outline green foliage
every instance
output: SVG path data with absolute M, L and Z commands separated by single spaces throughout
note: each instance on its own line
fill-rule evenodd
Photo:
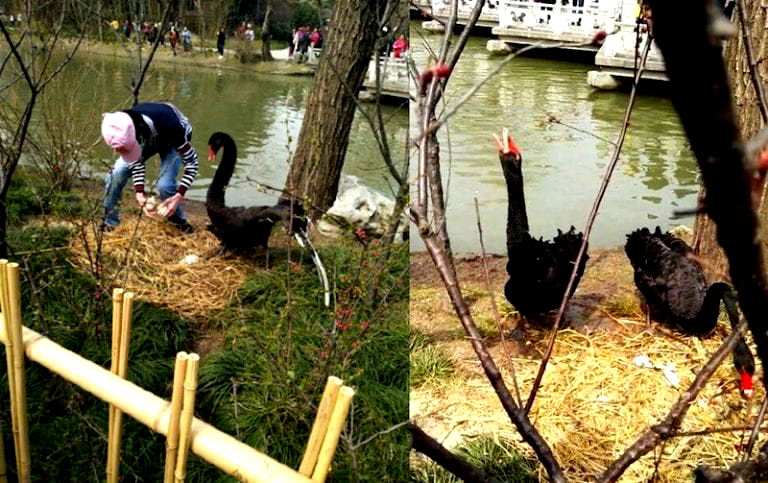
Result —
M 334 311 L 322 307 L 320 284 L 314 267 L 305 256 L 300 263 L 290 265 L 278 259 L 270 270 L 254 274 L 242 286 L 239 302 L 218 315 L 219 324 L 228 334 L 222 348 L 205 359 L 201 365 L 198 399 L 206 420 L 291 467 L 298 467 L 327 377 L 335 374 L 357 390 L 353 405 L 354 430 L 353 441 L 358 442 L 408 419 L 407 314 L 407 282 L 401 278 L 408 262 L 407 250 L 395 255 L 383 278 L 382 291 L 390 291 L 385 310 L 365 308 L 361 301 L 366 293 L 361 267 L 371 260 L 371 254 L 343 247 L 328 247 L 320 251 L 329 273 L 336 273 L 338 310 Z M 404 481 L 407 477 L 408 437 L 403 429 L 378 437 L 356 450 L 356 469 L 349 448 L 342 441 L 337 451 L 331 477 L 333 481 L 352 481 L 356 473 L 365 481 Z M 216 471 L 196 463 L 190 470 L 190 476 L 202 480 L 216 478 Z M 289 275 L 291 291 L 287 291 Z
M 453 359 L 441 349 L 437 346 L 429 342 L 428 338 L 425 334 L 416 331 L 412 331 L 410 339 L 410 379 L 411 387 L 416 387 L 439 380 L 450 377 L 454 372 L 455 366 Z
M 378 299 L 370 307 L 365 301 L 379 252 L 375 241 L 364 247 L 360 244 L 323 247 L 320 252 L 334 287 L 334 306 L 330 310 L 322 305 L 322 287 L 309 255 L 294 249 L 290 264 L 285 250 L 271 250 L 270 269 L 252 273 L 238 292 L 238 299 L 225 309 L 205 317 L 209 329 L 226 335 L 221 347 L 204 356 L 201 362 L 197 416 L 291 467 L 298 467 L 327 377 L 334 374 L 356 389 L 350 420 L 354 421 L 349 440 L 340 441 L 329 481 L 395 481 L 408 479 L 408 436 L 404 429 L 378 434 L 408 419 L 408 246 L 396 248 L 382 275 Z M 8 234 L 12 252 L 35 252 L 24 259 L 40 293 L 32 295 L 29 283 L 22 279 L 24 324 L 49 336 L 54 341 L 106 368 L 110 362 L 111 300 L 89 274 L 75 269 L 65 249 L 73 234 L 63 224 L 34 222 L 35 215 L 65 212 L 64 206 L 76 206 L 80 198 L 68 192 L 41 207 L 40 189 L 20 176 L 11 191 L 17 221 Z M 106 451 L 107 405 L 36 364 L 27 363 L 30 436 L 36 478 L 48 481 L 102 481 Z M 169 398 L 173 358 L 178 350 L 193 350 L 190 322 L 162 308 L 139 302 L 135 304 L 128 379 L 161 397 Z M 126 416 L 121 473 L 127 481 L 160 481 L 164 438 Z M 216 468 L 190 456 L 189 481 L 232 481 Z M 0 364 L 0 412 L 6 449 L 12 447 L 5 365 Z
M 103 479 L 106 450 L 107 405 L 89 394 L 36 364 L 27 362 L 27 389 L 31 447 L 35 478 L 46 481 L 99 481 Z M 28 284 L 22 280 L 22 305 L 25 325 L 46 333 L 54 341 L 92 361 L 105 366 L 109 365 L 111 336 L 111 302 L 108 294 L 100 293 L 91 278 L 73 268 L 62 251 L 51 250 L 27 257 L 30 272 L 36 276 L 35 285 L 40 290 L 37 301 L 33 298 Z M 172 377 L 172 362 L 178 350 L 191 350 L 191 338 L 187 322 L 170 312 L 138 301 L 134 307 L 134 326 L 131 341 L 128 379 L 148 390 L 163 397 L 169 397 L 169 382 Z M 164 438 L 126 416 L 124 420 L 123 465 L 120 473 L 128 480 L 142 480 L 159 481 L 162 477 L 161 455 L 164 450 Z M 31 225 L 9 233 L 9 244 L 16 251 L 44 250 L 67 245 L 71 234 L 66 228 Z M 12 448 L 8 387 L 5 364 L 0 364 L 0 409 L 5 447 Z
M 50 215 L 66 219 L 82 215 L 86 210 L 86 202 L 80 194 L 70 191 L 51 190 L 46 187 L 31 182 L 29 173 L 20 170 L 14 175 L 6 198 L 8 222 L 9 226 L 20 225 L 33 216 Z
M 536 462 L 520 453 L 511 443 L 503 440 L 498 442 L 488 437 L 481 437 L 459 448 L 454 452 L 469 462 L 482 469 L 499 481 L 504 481 L 520 483 L 533 483 L 537 481 L 535 473 Z M 423 460 L 412 465 L 411 481 L 435 483 L 457 483 L 462 480 L 430 461 Z

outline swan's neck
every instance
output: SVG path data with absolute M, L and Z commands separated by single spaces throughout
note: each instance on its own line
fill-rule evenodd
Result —
M 512 160 L 502 160 L 502 170 L 506 181 L 508 201 L 507 222 L 507 229 L 506 227 L 508 249 L 513 244 L 524 239 L 528 233 L 529 229 L 524 193 L 523 175 L 521 169 L 521 162 Z
M 720 310 L 720 306 L 721 300 L 728 298 L 723 295 L 731 289 L 728 285 L 722 282 L 718 282 L 713 284 L 708 288 L 698 316 L 699 325 L 703 331 L 709 331 L 716 325 Z M 733 316 L 730 314 L 731 308 L 728 304 L 728 300 L 726 300 L 726 308 L 729 312 L 729 318 Z
M 225 196 L 225 190 L 233 174 L 236 163 L 237 155 L 237 149 L 235 143 L 230 139 L 226 139 L 222 147 L 222 157 L 208 190 L 207 195 L 207 202 L 224 204 Z

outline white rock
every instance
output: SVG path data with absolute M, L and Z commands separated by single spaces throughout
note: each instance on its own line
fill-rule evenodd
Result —
M 496 39 L 492 39 L 487 41 L 486 46 L 487 51 L 494 55 L 506 55 L 512 52 L 511 47 L 506 43 L 500 40 Z
M 437 33 L 441 33 L 445 31 L 444 25 L 438 21 L 434 20 L 430 21 L 426 21 L 422 23 L 422 28 L 428 32 Z
M 335 216 L 342 219 L 355 228 L 363 227 L 367 232 L 383 235 L 387 228 L 387 222 L 394 210 L 395 202 L 382 194 L 359 183 L 358 178 L 353 176 L 343 176 L 339 188 L 336 200 L 333 205 L 328 211 L 328 216 L 324 216 L 318 224 L 319 231 L 324 235 L 333 237 L 341 235 L 342 229 L 334 219 Z M 402 231 L 408 225 L 404 215 L 398 233 L 398 241 L 402 240 Z
M 615 90 L 620 86 L 620 82 L 613 76 L 607 73 L 593 70 L 588 72 L 587 79 L 588 85 L 603 90 Z

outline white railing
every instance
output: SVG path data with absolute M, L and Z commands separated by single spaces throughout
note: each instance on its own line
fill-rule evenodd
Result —
M 526 0 L 501 0 L 499 11 L 499 25 L 503 28 L 513 28 L 520 27 L 532 29 L 540 29 L 558 33 L 569 31 L 576 33 L 585 33 L 600 29 L 612 32 L 620 15 L 621 9 L 621 0 L 564 0 L 550 0 L 546 1 Z
M 485 5 L 478 20 L 480 22 L 493 23 L 495 24 L 499 22 L 499 8 L 502 0 L 488 0 Z M 432 0 L 432 14 L 438 17 L 449 17 L 450 15 L 452 0 Z M 459 0 L 457 15 L 459 20 L 468 18 L 476 3 L 474 0 Z
M 393 57 L 379 56 L 379 73 L 382 92 L 389 94 L 398 94 L 404 96 L 408 96 L 409 80 L 408 64 L 405 58 L 397 58 Z M 374 57 L 369 63 L 366 80 L 365 79 L 364 84 L 367 88 L 376 89 L 376 58 Z

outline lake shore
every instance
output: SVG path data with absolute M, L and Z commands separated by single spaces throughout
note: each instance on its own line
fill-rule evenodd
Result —
M 220 59 L 215 49 L 206 47 L 202 52 L 199 46 L 195 46 L 191 54 L 184 54 L 181 46 L 177 45 L 175 57 L 167 44 L 163 46 L 159 46 L 152 60 L 153 64 L 212 68 L 233 71 L 280 75 L 314 75 L 315 68 L 306 64 L 298 64 L 288 59 L 288 48 L 271 50 L 275 61 L 266 62 L 244 63 L 237 58 L 235 49 L 226 49 L 224 58 Z M 107 56 L 135 61 L 137 57 L 135 44 L 126 42 L 116 43 L 106 43 L 89 40 L 84 40 L 77 51 L 81 53 Z M 254 42 L 249 51 L 260 53 L 261 46 L 260 42 Z M 141 51 L 143 60 L 151 51 L 151 47 L 144 46 Z M 76 44 L 72 39 L 64 42 L 67 48 L 71 48 Z M 232 45 L 243 44 L 239 41 L 233 41 Z

